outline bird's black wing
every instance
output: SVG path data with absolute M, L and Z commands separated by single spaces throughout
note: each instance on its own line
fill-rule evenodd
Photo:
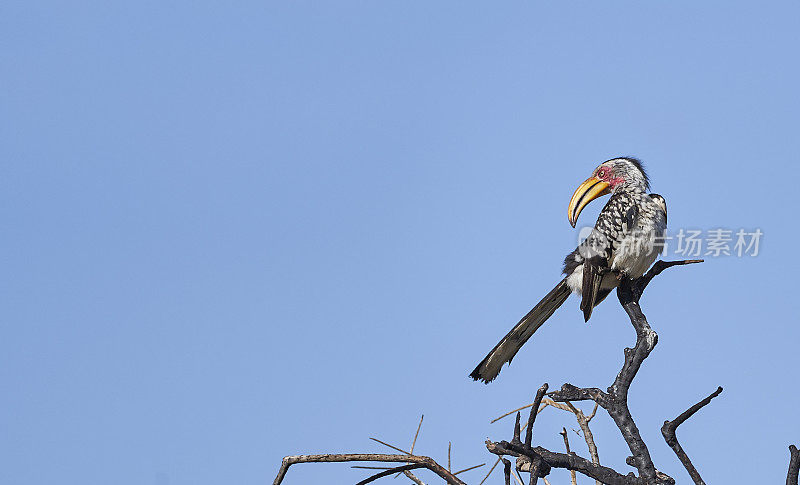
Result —
M 600 286 L 603 276 L 607 271 L 607 260 L 601 256 L 595 256 L 584 261 L 583 266 L 582 297 L 580 308 L 583 312 L 585 320 L 588 322 L 594 307 L 598 302 L 598 294 L 600 290 Z

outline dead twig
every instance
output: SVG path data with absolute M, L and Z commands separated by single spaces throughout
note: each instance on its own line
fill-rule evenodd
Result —
M 520 443 L 509 442 L 505 441 L 497 442 L 486 440 L 486 446 L 490 452 L 499 456 L 529 456 L 532 451 L 543 458 L 546 463 L 553 468 L 573 469 L 591 478 L 595 478 L 605 484 L 612 485 L 642 485 L 642 481 L 637 477 L 630 475 L 623 475 L 608 467 L 595 465 L 588 460 L 573 453 L 568 454 L 552 452 L 542 447 L 536 447 L 527 449 Z
M 417 485 L 425 485 L 424 482 L 423 482 L 410 471 L 406 470 L 402 473 L 406 476 L 413 482 Z
M 482 463 L 482 464 L 472 466 L 458 471 L 453 473 L 453 475 L 458 475 L 467 471 L 469 471 L 486 465 L 486 463 Z
M 421 418 L 412 443 L 411 452 L 405 451 L 400 448 L 376 438 L 370 436 L 370 439 L 383 445 L 400 452 L 413 456 L 413 451 L 417 438 L 419 434 L 423 418 Z M 410 479 L 419 485 L 423 483 L 409 469 L 401 467 L 395 467 L 396 469 L 389 473 L 390 474 L 396 473 L 395 478 L 401 474 L 405 474 Z M 452 473 L 451 466 L 451 452 L 452 442 L 448 442 L 448 453 L 447 472 L 452 474 L 454 476 L 459 474 L 479 467 L 485 465 L 485 463 L 466 468 L 455 473 Z M 379 468 L 377 467 L 357 467 L 360 468 Z M 380 478 L 388 475 L 382 475 L 374 479 Z
M 645 289 L 653 278 L 669 267 L 697 263 L 702 260 L 669 261 L 659 261 L 643 276 L 635 280 L 623 278 L 617 290 L 618 298 L 636 332 L 636 343 L 634 347 L 624 349 L 624 360 L 622 368 L 607 391 L 596 388 L 579 388 L 568 383 L 563 385 L 560 390 L 549 393 L 549 397 L 556 402 L 591 400 L 606 410 L 620 431 L 632 454 L 625 462 L 638 469 L 639 476 L 623 475 L 610 468 L 599 465 L 599 458 L 592 462 L 573 453 L 563 454 L 554 453 L 540 447 L 533 448 L 519 442 L 520 426 L 516 423 L 512 442 L 487 442 L 488 451 L 500 455 L 523 456 L 530 460 L 532 466 L 542 461 L 549 466 L 574 470 L 603 483 L 615 485 L 647 485 L 674 484 L 674 480 L 661 472 L 657 472 L 646 444 L 642 438 L 628 407 L 628 391 L 643 362 L 653 350 L 658 340 L 657 334 L 650 326 L 639 305 L 639 301 Z M 588 418 L 584 417 L 583 421 L 588 424 Z M 584 437 L 588 436 L 584 429 Z
M 786 485 L 798 485 L 798 475 L 800 468 L 800 452 L 795 445 L 789 445 L 790 456 L 790 460 L 789 467 L 787 475 Z
M 544 383 L 537 391 L 529 416 L 526 426 L 527 426 L 525 442 L 526 446 L 530 447 L 532 440 L 532 430 L 538 411 L 539 406 L 548 388 L 548 384 Z
M 422 423 L 424 418 L 424 414 L 422 414 L 420 419 L 417 430 L 416 430 L 411 446 L 410 450 L 410 454 L 413 455 L 414 450 L 416 442 L 420 432 Z
M 539 412 L 547 406 L 550 406 L 561 410 L 570 412 L 575 415 L 577 421 L 583 433 L 583 437 L 587 445 L 592 462 L 596 465 L 600 464 L 598 452 L 589 424 L 596 414 L 600 404 L 596 403 L 590 415 L 586 416 L 582 411 L 569 401 L 561 402 L 556 402 L 546 398 L 543 398 L 539 407 Z M 519 408 L 513 411 L 508 412 L 490 422 L 495 422 L 513 413 L 523 409 L 532 408 L 533 403 Z M 526 430 L 527 424 L 521 428 Z M 575 474 L 573 469 L 570 474 Z M 575 431 L 578 436 L 582 435 Z M 596 485 L 601 483 L 596 481 Z
M 696 485 L 705 485 L 705 483 L 678 441 L 676 434 L 677 427 L 684 422 L 703 407 L 710 403 L 712 399 L 719 395 L 724 388 L 719 387 L 714 392 L 682 413 L 673 421 L 666 420 L 661 429 L 662 434 L 666 442 L 673 450 L 685 468 Z
M 493 471 L 501 461 L 503 457 L 498 457 L 494 464 L 490 469 L 486 476 L 479 483 L 479 485 L 484 485 L 482 484 L 486 481 Z
M 565 444 L 565 448 L 568 455 L 571 453 L 568 436 L 566 429 L 562 427 L 562 431 L 560 433 L 563 438 Z M 577 485 L 577 481 L 576 474 L 575 470 L 569 470 L 571 478 L 571 485 Z
M 451 469 L 451 442 L 448 443 L 447 464 L 447 470 L 450 471 Z
M 410 455 L 412 454 L 408 452 L 397 447 L 382 441 L 376 438 L 372 437 L 368 438 L 383 445 L 384 445 L 390 448 L 405 454 Z
M 568 401 L 565 404 L 574 415 L 583 433 L 583 438 L 587 445 L 592 463 L 596 465 L 600 465 L 599 454 L 589 424 L 590 420 L 594 417 L 599 406 L 596 402 L 590 418 L 586 417 L 583 412 Z M 596 485 L 600 485 L 600 482 L 596 480 Z
M 491 424 L 515 413 L 531 407 L 534 405 L 531 403 L 508 412 L 490 421 L 490 425 Z M 555 403 L 548 399 L 544 399 L 542 404 L 537 412 L 540 412 L 549 405 L 553 405 Z

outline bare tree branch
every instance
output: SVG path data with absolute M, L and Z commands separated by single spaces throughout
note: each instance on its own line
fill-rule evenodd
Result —
M 675 266 L 701 263 L 705 260 L 699 259 L 697 260 L 664 261 L 660 260 L 654 264 L 648 272 L 640 278 L 636 280 L 637 292 L 636 301 L 638 302 L 644 290 L 653 278 L 658 275 L 666 269 Z
M 644 481 L 632 475 L 623 475 L 608 467 L 595 465 L 588 460 L 573 453 L 567 454 L 552 452 L 541 447 L 530 448 L 526 449 L 522 443 L 517 444 L 504 441 L 494 442 L 487 440 L 487 448 L 491 453 L 499 455 L 524 456 L 531 458 L 535 454 L 541 456 L 546 464 L 554 468 L 573 470 L 600 481 L 605 484 L 612 485 L 644 485 Z
M 582 430 L 584 439 L 587 445 L 590 455 L 593 464 L 598 465 L 600 464 L 598 451 L 589 424 L 590 420 L 594 417 L 598 408 L 599 404 L 596 402 L 594 408 L 590 417 L 586 417 L 583 412 L 572 404 L 568 400 L 565 404 L 575 415 L 578 423 Z M 597 480 L 595 485 L 601 485 Z
M 787 475 L 786 485 L 798 485 L 798 472 L 800 468 L 800 452 L 796 446 L 790 444 L 789 448 L 790 454 L 790 460 L 789 467 Z
M 487 443 L 487 449 L 496 454 L 511 454 L 515 456 L 527 456 L 532 466 L 540 460 L 553 467 L 575 470 L 603 483 L 620 484 L 644 483 L 653 484 L 675 484 L 672 478 L 656 470 L 648 449 L 633 419 L 628 406 L 628 394 L 631 384 L 643 362 L 653 350 L 658 340 L 657 334 L 650 326 L 639 305 L 639 301 L 645 288 L 653 278 L 669 267 L 696 263 L 702 260 L 670 261 L 659 261 L 643 276 L 635 280 L 624 278 L 617 289 L 618 299 L 628 315 L 637 337 L 634 348 L 624 348 L 624 361 L 621 369 L 610 387 L 605 392 L 597 388 L 580 388 L 567 383 L 559 390 L 547 394 L 556 402 L 591 400 L 606 410 L 619 429 L 632 454 L 625 462 L 638 469 L 639 477 L 623 475 L 610 468 L 599 465 L 599 456 L 593 463 L 572 453 L 564 455 L 551 452 L 540 447 L 532 448 L 520 442 L 518 418 L 512 442 Z M 584 415 L 584 422 L 589 422 Z
M 587 416 L 578 408 L 569 401 L 558 402 L 545 398 L 541 400 L 541 404 L 538 408 L 540 413 L 547 405 L 561 410 L 570 412 L 574 414 L 579 425 L 583 432 L 583 437 L 587 444 L 592 462 L 599 466 L 599 456 L 589 424 L 591 420 L 596 414 L 599 404 L 596 402 L 591 414 Z M 508 412 L 490 421 L 493 423 L 513 413 L 533 406 L 533 403 L 527 405 Z M 527 425 L 520 429 L 526 429 Z M 572 469 L 571 474 L 576 473 Z M 595 483 L 599 485 L 599 481 Z
M 641 365 L 653 350 L 658 340 L 657 334 L 650 326 L 639 305 L 639 300 L 650 281 L 664 270 L 673 266 L 697 263 L 703 260 L 670 261 L 669 262 L 659 261 L 643 276 L 636 280 L 623 279 L 617 290 L 618 299 L 628 315 L 637 335 L 636 345 L 633 349 L 625 348 L 624 353 L 625 358 L 622 368 L 608 391 L 610 402 L 598 401 L 608 412 L 621 432 L 632 454 L 632 461 L 642 478 L 658 483 L 663 480 L 657 476 L 652 459 L 629 410 L 627 401 L 629 388 Z
M 710 403 L 712 399 L 719 395 L 723 391 L 722 387 L 718 387 L 712 394 L 692 406 L 672 421 L 666 420 L 661 429 L 662 434 L 666 442 L 673 450 L 689 474 L 696 485 L 705 485 L 705 483 L 678 441 L 676 434 L 677 427 L 688 419 L 700 409 Z
M 532 439 L 532 430 L 538 410 L 545 393 L 548 388 L 548 384 L 544 383 L 538 390 L 536 396 L 532 405 L 530 414 L 526 424 L 527 429 L 526 433 L 525 448 L 530 450 L 530 446 Z M 537 485 L 538 478 L 546 476 L 550 471 L 550 466 L 543 462 L 543 459 L 535 453 L 527 455 L 530 459 L 529 467 L 530 477 L 529 485 Z M 520 414 L 518 411 L 516 418 L 513 442 L 516 444 L 523 444 L 520 440 Z M 517 470 L 521 469 L 519 459 L 517 465 Z
M 371 437 L 370 439 L 383 445 L 400 452 L 413 456 L 413 452 L 417 439 L 419 435 L 424 415 L 422 415 L 413 439 L 410 452 L 403 450 L 400 448 L 376 438 Z M 418 485 L 423 485 L 425 484 L 408 469 L 401 467 L 394 467 L 398 468 L 389 474 L 396 473 L 395 478 L 401 474 L 405 474 L 411 480 Z M 485 463 L 466 468 L 455 473 L 452 473 L 451 468 L 451 441 L 448 444 L 448 457 L 447 472 L 451 472 L 454 477 L 459 474 L 479 467 L 485 465 Z M 370 468 L 387 469 L 390 467 L 352 467 L 355 468 Z M 376 477 L 371 479 L 380 478 L 387 475 L 381 475 L 381 477 Z
M 560 433 L 563 438 L 565 444 L 565 448 L 568 455 L 571 453 L 568 436 L 566 429 L 562 427 L 562 432 Z M 577 485 L 577 479 L 575 470 L 569 470 L 571 479 L 571 485 Z
M 486 481 L 498 463 L 503 462 L 505 483 L 510 485 L 512 473 L 511 463 L 506 457 L 516 457 L 516 465 L 513 471 L 514 480 L 523 485 L 519 472 L 530 473 L 530 485 L 536 485 L 540 477 L 548 485 L 546 477 L 554 467 L 570 471 L 572 485 L 577 485 L 576 472 L 592 478 L 599 484 L 616 485 L 675 485 L 675 480 L 657 469 L 634 421 L 628 405 L 628 395 L 632 383 L 643 363 L 658 343 L 658 335 L 650 326 L 639 305 L 639 301 L 645 289 L 655 276 L 673 266 L 697 263 L 703 260 L 659 261 L 643 276 L 635 280 L 623 278 L 617 290 L 618 298 L 636 332 L 636 342 L 633 348 L 625 348 L 622 367 L 609 387 L 604 391 L 598 388 L 580 388 L 566 382 L 559 390 L 547 393 L 547 383 L 539 388 L 533 403 L 503 415 L 492 422 L 516 412 L 512 441 L 486 441 L 487 450 L 499 457 L 480 484 Z M 397 473 L 403 473 L 418 485 L 424 485 L 410 470 L 424 468 L 430 470 L 451 485 L 465 485 L 456 475 L 486 465 L 482 464 L 452 473 L 451 468 L 451 443 L 449 443 L 447 469 L 431 458 L 412 454 L 424 419 L 421 417 L 409 452 L 374 438 L 370 439 L 403 453 L 398 455 L 378 454 L 334 454 L 286 456 L 272 485 L 280 485 L 290 466 L 297 463 L 358 461 L 400 463 L 401 465 L 385 469 L 359 482 L 363 484 Z M 566 429 L 561 432 L 567 453 L 556 453 L 539 446 L 532 446 L 533 429 L 538 413 L 547 406 L 569 411 L 576 416 L 591 456 L 591 460 L 582 457 L 571 451 Z M 617 426 L 631 452 L 625 462 L 638 470 L 638 476 L 633 473 L 623 474 L 609 467 L 601 465 L 589 424 L 596 414 L 599 407 L 604 408 Z M 696 485 L 706 485 L 678 441 L 676 431 L 678 427 L 722 392 L 721 388 L 688 409 L 672 421 L 665 421 L 661 429 L 664 438 L 687 470 Z M 795 445 L 791 445 L 786 485 L 799 485 L 800 453 Z M 588 416 L 570 401 L 592 400 L 596 405 Z M 521 409 L 531 408 L 526 424 L 521 427 Z M 525 441 L 520 440 L 522 429 L 526 430 Z M 546 394 L 553 400 L 543 399 Z
M 579 401 L 592 400 L 604 407 L 604 403 L 608 403 L 608 394 L 597 388 L 579 388 L 571 384 L 565 383 L 560 390 L 551 392 L 547 395 L 556 402 L 575 401 Z
M 526 437 L 525 442 L 526 446 L 530 447 L 532 440 L 532 430 L 538 411 L 540 405 L 545 393 L 548 388 L 548 384 L 544 383 L 537 391 L 531 410 L 527 423 Z
M 273 485 L 277 485 L 281 484 L 290 466 L 299 463 L 322 463 L 345 462 L 359 461 L 376 462 L 393 462 L 413 464 L 420 464 L 421 466 L 416 468 L 426 468 L 433 472 L 445 480 L 449 485 L 467 485 L 449 472 L 430 457 L 422 456 L 374 454 L 318 454 L 316 455 L 302 455 L 288 456 L 283 458 L 282 463 Z M 402 470 L 393 469 L 389 474 Z
M 413 482 L 417 485 L 425 485 L 424 482 L 423 482 L 410 471 L 406 470 L 402 473 L 406 476 Z

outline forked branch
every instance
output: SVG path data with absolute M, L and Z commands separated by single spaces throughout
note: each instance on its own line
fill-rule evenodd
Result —
M 690 475 L 696 485 L 705 485 L 705 483 L 678 441 L 676 434 L 677 427 L 703 407 L 710 403 L 712 399 L 719 395 L 723 391 L 722 387 L 718 387 L 714 392 L 682 413 L 673 421 L 666 420 L 661 429 L 662 434 L 666 442 L 673 450 Z
M 800 450 L 794 445 L 789 445 L 790 456 L 790 460 L 789 467 L 787 475 L 786 485 L 798 485 L 798 472 L 800 469 Z
M 636 332 L 636 343 L 634 347 L 625 349 L 623 366 L 609 388 L 605 392 L 598 388 L 581 388 L 565 383 L 561 389 L 547 394 L 555 402 L 592 400 L 607 411 L 619 429 L 632 454 L 626 462 L 637 468 L 640 476 L 624 475 L 571 453 L 566 455 L 554 453 L 539 447 L 533 448 L 519 441 L 519 426 L 515 430 L 514 438 L 511 442 L 487 443 L 488 450 L 499 455 L 508 454 L 527 457 L 533 465 L 539 458 L 552 467 L 574 470 L 603 483 L 618 484 L 674 484 L 673 479 L 656 470 L 648 449 L 638 430 L 628 407 L 628 391 L 643 362 L 653 350 L 658 340 L 657 334 L 650 326 L 639 305 L 639 301 L 645 289 L 653 278 L 669 267 L 702 262 L 702 260 L 671 261 L 659 261 L 643 276 L 635 280 L 623 279 L 617 290 L 618 299 L 625 310 Z

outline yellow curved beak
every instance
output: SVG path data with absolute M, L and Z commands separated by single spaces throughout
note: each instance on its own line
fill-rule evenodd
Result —
M 568 218 L 572 227 L 575 227 L 579 215 L 585 206 L 591 201 L 603 195 L 609 193 L 609 184 L 594 176 L 592 176 L 581 184 L 574 193 L 569 203 L 568 210 Z

